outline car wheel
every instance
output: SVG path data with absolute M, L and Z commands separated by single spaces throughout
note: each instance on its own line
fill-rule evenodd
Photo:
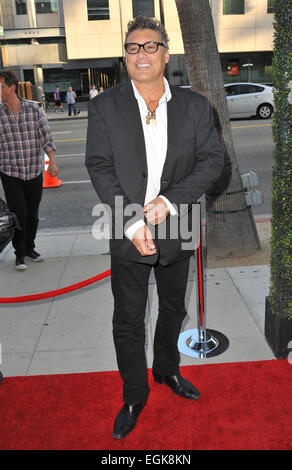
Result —
M 257 114 L 258 118 L 263 119 L 267 119 L 271 117 L 273 110 L 272 106 L 268 104 L 263 104 L 259 106 L 257 110 Z

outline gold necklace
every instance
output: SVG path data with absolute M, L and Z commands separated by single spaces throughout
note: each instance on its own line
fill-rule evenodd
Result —
M 153 121 L 153 125 L 156 125 L 156 111 L 152 112 L 148 109 L 148 114 L 146 116 L 146 124 L 149 125 L 151 120 Z
M 149 108 L 150 103 L 158 101 L 159 100 L 152 100 L 148 103 L 147 107 L 148 113 L 146 116 L 146 124 L 148 124 L 149 126 L 151 119 L 154 126 L 156 126 L 156 110 L 159 104 L 159 101 L 158 103 L 155 107 L 154 111 L 151 111 Z

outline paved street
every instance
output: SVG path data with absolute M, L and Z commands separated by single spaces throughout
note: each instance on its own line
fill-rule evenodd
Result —
M 237 120 L 231 120 L 233 138 L 236 152 L 241 174 L 250 171 L 254 171 L 258 175 L 259 185 L 254 188 L 261 192 L 262 200 L 262 204 L 253 207 L 254 214 L 270 214 L 271 210 L 270 204 L 271 200 L 272 169 L 273 153 L 272 128 L 272 120 L 256 120 L 246 119 L 241 121 Z
M 45 189 L 43 195 L 40 210 L 40 229 L 52 229 L 81 226 L 87 227 L 92 225 L 95 220 L 92 216 L 92 210 L 98 200 L 90 182 L 88 174 L 84 164 L 87 122 L 86 115 L 86 103 L 80 103 L 81 117 L 67 119 L 67 112 L 55 115 L 51 106 L 48 110 L 49 122 L 57 149 L 56 154 L 57 163 L 59 168 L 59 177 L 62 181 L 61 187 Z M 261 120 L 246 119 L 231 121 L 234 142 L 241 173 L 252 171 L 256 172 L 260 183 L 255 189 L 260 190 L 262 197 L 262 204 L 253 207 L 253 214 L 258 215 L 265 215 L 270 214 L 272 162 L 272 153 L 273 145 L 271 133 L 271 120 Z M 1 193 L 2 188 L 0 183 Z
M 87 171 L 84 165 L 87 119 L 74 119 L 72 116 L 71 120 L 50 121 L 50 125 L 57 148 L 56 157 L 60 172 L 59 177 L 62 181 L 62 185 L 58 188 L 45 189 L 40 212 L 40 228 L 50 228 L 80 226 L 90 226 L 94 221 L 91 210 L 98 201 L 89 179 Z M 255 188 L 261 191 L 263 203 L 253 208 L 254 215 L 270 214 L 272 159 L 272 152 L 271 121 L 244 119 L 246 120 L 232 120 L 232 126 L 233 138 L 241 173 L 251 170 L 257 173 L 259 181 L 259 186 Z

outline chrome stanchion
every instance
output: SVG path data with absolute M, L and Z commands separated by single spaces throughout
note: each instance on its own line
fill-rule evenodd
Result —
M 203 358 L 214 357 L 224 352 L 229 347 L 229 339 L 223 334 L 214 330 L 206 329 L 206 278 L 204 270 L 204 261 L 202 237 L 201 206 L 200 207 L 200 214 L 199 221 L 200 225 L 198 246 L 195 252 L 196 276 L 197 280 L 196 284 L 197 288 L 197 328 L 193 330 L 188 330 L 181 333 L 178 342 L 178 348 L 181 353 L 192 357 Z

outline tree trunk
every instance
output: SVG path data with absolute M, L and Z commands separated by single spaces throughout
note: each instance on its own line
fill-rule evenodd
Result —
M 206 226 L 207 250 L 210 255 L 221 257 L 231 257 L 246 256 L 256 251 L 259 247 L 258 238 L 251 210 L 247 205 L 233 143 L 230 120 L 228 111 L 220 60 L 209 1 L 203 0 L 175 0 L 178 12 L 184 45 L 186 61 L 191 88 L 195 91 L 207 97 L 214 108 L 215 122 L 224 148 L 225 164 L 221 177 L 210 189 L 206 195 L 206 207 L 207 215 Z

